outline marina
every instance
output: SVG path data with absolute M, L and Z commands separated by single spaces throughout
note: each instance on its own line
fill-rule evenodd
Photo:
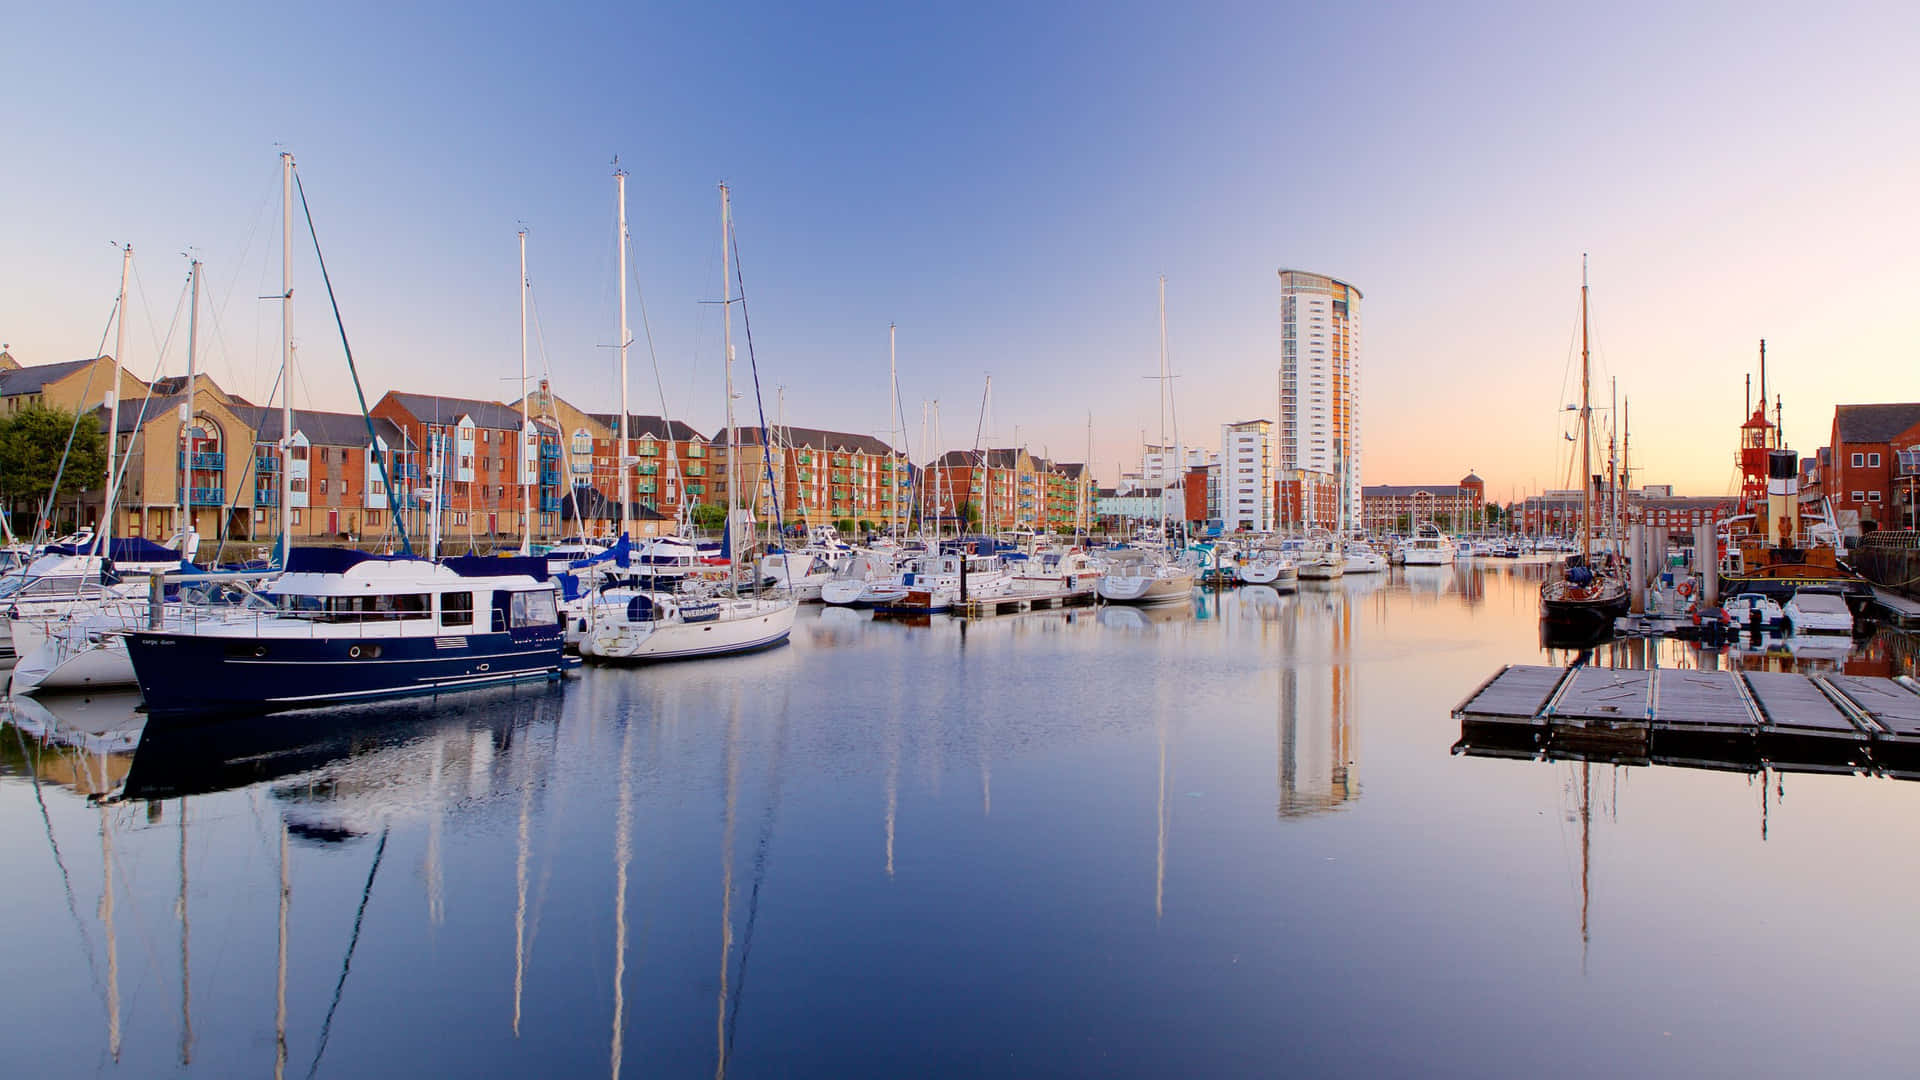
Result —
M 1920 1031 L 1908 1016 L 1920 938 L 1895 932 L 1920 846 L 1920 402 L 1913 395 L 1916 143 L 1900 133 L 1920 88 L 1920 11 L 1885 5 L 1868 19 L 1684 6 L 1622 17 L 1612 9 L 866 5 L 816 10 L 749 2 L 723 6 L 248 8 L 245 17 L 148 5 L 26 5 L 8 19 L 14 109 L 0 308 L 0 1014 L 7 1077 L 1187 1078 L 1882 1077 L 1920 1073 Z

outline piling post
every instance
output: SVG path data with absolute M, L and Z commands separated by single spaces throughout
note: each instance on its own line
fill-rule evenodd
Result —
M 157 630 L 162 629 L 165 582 L 164 574 L 151 574 L 148 610 L 149 629 Z
M 1695 525 L 1694 534 L 1694 570 L 1700 576 L 1699 593 L 1703 607 L 1717 607 L 1719 599 L 1717 565 L 1717 535 L 1713 524 L 1704 521 Z
M 1644 614 L 1647 575 L 1647 532 L 1645 524 L 1637 522 L 1630 526 L 1628 541 L 1628 572 L 1630 611 L 1634 615 Z

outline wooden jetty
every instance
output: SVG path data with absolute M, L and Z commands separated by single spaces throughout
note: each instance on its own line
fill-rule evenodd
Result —
M 1587 664 L 1564 668 L 1510 664 L 1480 685 L 1453 710 L 1468 743 L 1468 732 L 1522 754 L 1587 746 L 1602 753 L 1728 760 L 1796 760 L 1839 768 L 1858 768 L 1867 759 L 1892 766 L 1920 767 L 1920 684 L 1908 677 L 1880 678 L 1835 674 L 1606 668 Z M 1505 729 L 1503 738 L 1484 738 L 1494 729 Z
M 1094 605 L 1097 596 L 1091 587 L 1071 588 L 1064 586 L 970 598 L 953 604 L 953 613 L 966 618 L 978 618 L 1040 610 Z

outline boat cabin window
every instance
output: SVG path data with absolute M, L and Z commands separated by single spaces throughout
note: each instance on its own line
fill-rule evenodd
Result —
M 553 627 L 560 621 L 554 595 L 550 589 L 530 592 L 495 591 L 492 609 L 493 632 L 503 632 L 510 628 Z
M 280 595 L 277 599 L 280 611 L 310 617 L 318 621 L 342 623 L 431 618 L 430 593 L 376 595 L 334 596 Z
M 474 605 L 473 593 L 468 592 L 442 594 L 440 625 L 448 627 L 470 627 L 473 621 Z
M 63 599 L 81 597 L 97 597 L 103 592 L 97 581 L 75 576 L 41 577 L 31 581 L 21 588 L 18 595 L 24 599 Z

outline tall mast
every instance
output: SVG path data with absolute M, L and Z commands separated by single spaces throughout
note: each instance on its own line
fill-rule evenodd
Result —
M 619 535 L 625 537 L 629 531 L 630 475 L 629 452 L 628 351 L 630 335 L 628 327 L 627 288 L 628 229 L 626 211 L 625 172 L 618 167 L 616 157 L 615 173 L 618 201 L 619 344 L 620 386 L 620 412 L 618 424 Z
M 291 153 L 282 151 L 281 156 L 283 185 L 282 288 L 282 367 L 280 376 L 282 404 L 282 427 L 280 453 L 280 567 L 285 570 L 290 553 L 292 536 L 290 523 L 291 481 L 290 470 L 293 422 L 291 405 L 292 367 L 292 340 L 291 315 L 293 296 L 291 281 L 291 213 L 294 160 Z
M 1580 544 L 1580 554 L 1584 563 L 1589 555 L 1591 529 L 1591 495 L 1592 481 L 1589 439 L 1590 405 L 1589 343 L 1587 317 L 1588 305 L 1588 288 L 1585 258 L 1583 254 L 1583 271 L 1581 291 L 1581 316 L 1582 396 L 1580 413 L 1581 479 L 1583 493 Z
M 721 205 L 723 290 L 722 297 L 725 376 L 727 444 L 725 458 L 727 501 L 725 525 L 727 543 L 729 584 L 730 593 L 737 596 L 738 583 L 737 568 L 741 553 L 735 549 L 734 514 L 737 479 L 734 468 L 734 454 L 738 436 L 735 425 L 733 375 L 734 348 L 731 339 L 730 190 L 724 182 L 719 187 Z
M 1619 399 L 1617 389 L 1617 376 L 1610 376 L 1610 394 L 1609 469 L 1611 493 L 1609 501 L 1606 527 L 1610 550 L 1617 556 L 1619 551 L 1617 540 L 1617 530 L 1622 502 L 1622 492 L 1617 454 L 1619 429 L 1618 424 L 1618 413 Z
M 1168 368 L 1165 302 L 1165 276 L 1161 275 L 1158 280 L 1160 340 L 1159 349 L 1160 422 L 1160 452 L 1163 460 L 1161 500 L 1162 507 L 1161 524 L 1161 536 L 1163 548 L 1168 542 L 1167 488 L 1171 475 L 1167 460 L 1167 386 Z
M 1091 491 L 1093 487 L 1092 443 L 1093 439 L 1093 413 L 1088 410 L 1086 449 L 1081 479 L 1076 491 L 1076 537 L 1087 530 L 1091 509 Z
M 526 268 L 526 228 L 518 230 L 520 269 L 520 374 L 519 389 L 522 418 L 520 460 L 523 531 L 522 554 L 530 554 L 533 531 L 532 520 L 531 471 L 528 464 L 529 453 L 532 452 L 534 469 L 538 467 L 537 441 L 530 418 L 527 391 L 527 357 L 528 353 L 527 318 L 528 282 Z
M 179 493 L 179 516 L 177 527 L 180 533 L 183 559 L 188 549 L 187 530 L 191 529 L 191 510 L 190 487 L 193 443 L 190 435 L 196 380 L 197 323 L 201 262 L 195 259 L 190 262 L 190 309 L 187 363 L 186 401 L 180 412 L 184 446 Z
M 1765 340 L 1761 338 L 1759 353 L 1760 375 L 1759 396 L 1762 419 L 1765 420 L 1766 400 L 1766 351 Z M 1773 445 L 1772 436 L 1763 435 L 1763 445 L 1770 449 Z
M 116 321 L 117 325 L 112 382 L 106 394 L 110 414 L 106 439 L 105 487 L 103 494 L 103 510 L 101 527 L 96 538 L 96 553 L 110 556 L 110 545 L 115 482 L 115 460 L 118 438 L 119 392 L 126 335 L 127 285 L 133 251 L 130 243 L 123 247 L 123 262 Z
M 896 325 L 890 323 L 889 334 L 890 409 L 889 416 L 889 435 L 894 444 L 894 457 L 892 463 L 895 467 L 888 477 L 891 493 L 891 528 L 896 530 L 900 528 L 899 514 L 900 478 L 898 474 L 899 456 L 897 434 L 904 434 L 903 428 L 895 426 L 903 423 L 899 411 L 897 376 Z

